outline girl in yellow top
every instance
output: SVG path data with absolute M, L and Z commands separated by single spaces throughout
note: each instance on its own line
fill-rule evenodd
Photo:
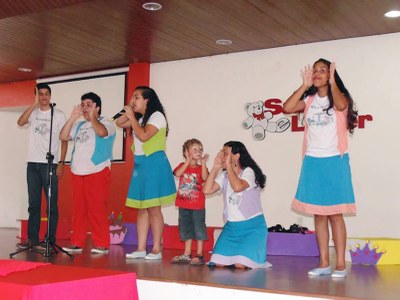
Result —
M 132 150 L 134 153 L 134 166 L 126 202 L 126 206 L 138 209 L 137 229 L 138 237 L 138 246 L 137 250 L 126 255 L 127 258 L 144 258 L 152 260 L 162 258 L 161 249 L 161 244 L 164 221 L 160 205 L 173 203 L 176 196 L 176 188 L 171 166 L 165 153 L 166 143 L 166 138 L 168 131 L 168 125 L 163 106 L 154 90 L 146 86 L 140 86 L 135 89 L 130 105 L 125 106 L 122 115 L 116 122 L 117 126 L 123 128 L 132 128 L 134 139 Z M 148 232 L 151 225 L 154 244 L 151 252 L 146 253 L 146 244 Z

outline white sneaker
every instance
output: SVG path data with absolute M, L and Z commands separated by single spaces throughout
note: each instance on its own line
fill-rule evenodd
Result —
M 94 254 L 107 254 L 109 253 L 109 249 L 102 247 L 95 247 L 91 249 L 91 253 Z
M 145 259 L 150 260 L 157 260 L 162 259 L 162 255 L 161 252 L 154 254 L 156 253 L 150 253 L 152 252 L 148 253 L 145 257 Z
M 70 246 L 63 247 L 61 248 L 65 251 L 75 253 L 82 253 L 82 248 L 74 245 L 68 245 Z
M 128 253 L 126 254 L 126 258 L 138 259 L 139 258 L 145 258 L 146 256 L 146 251 L 135 251 L 131 253 Z

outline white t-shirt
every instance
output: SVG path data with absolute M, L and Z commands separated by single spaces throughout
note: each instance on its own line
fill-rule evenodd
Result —
M 165 117 L 161 112 L 157 111 L 152 114 L 148 120 L 147 124 L 150 124 L 158 128 L 159 130 L 167 127 L 167 122 Z M 144 155 L 144 152 L 142 147 L 143 143 L 137 138 L 136 137 L 134 133 L 133 132 L 134 139 L 135 151 L 135 155 Z M 143 123 L 142 122 L 142 117 L 139 121 L 139 124 Z
M 322 98 L 316 94 L 309 108 L 305 117 L 308 126 L 307 135 L 307 140 L 306 155 L 317 157 L 328 157 L 341 154 L 338 149 L 338 140 L 336 118 L 335 112 L 333 108 L 329 109 L 328 114 L 325 109 L 329 107 L 329 100 L 327 96 Z M 305 101 L 309 101 L 308 97 Z
M 242 221 L 247 220 L 256 216 L 262 214 L 260 203 L 260 197 L 259 190 L 255 182 L 255 174 L 252 168 L 246 167 L 242 172 L 239 177 L 247 182 L 250 186 L 245 190 L 238 193 L 234 192 L 228 180 L 226 190 L 226 194 L 224 195 L 225 203 L 226 216 L 225 216 L 228 221 Z M 226 170 L 218 175 L 215 181 L 222 189 L 226 175 Z
M 27 158 L 27 162 L 47 163 L 47 154 L 49 151 L 51 116 L 51 109 L 42 112 L 39 108 L 35 108 L 28 119 L 28 126 L 30 126 L 29 140 Z M 66 121 L 66 116 L 61 110 L 55 109 L 53 111 L 53 118 L 51 142 L 51 154 L 55 156 L 53 162 L 57 162 L 59 159 L 60 140 L 59 135 Z
M 78 125 L 82 122 L 78 121 L 80 122 L 75 123 L 72 129 L 71 128 L 70 138 L 74 140 L 74 149 L 71 166 L 71 172 L 76 175 L 84 175 L 93 174 L 102 171 L 106 167 L 111 167 L 111 162 L 109 159 L 103 162 L 96 165 L 92 162 L 92 158 L 96 150 L 95 147 L 95 132 L 92 127 L 92 123 L 89 121 L 85 121 L 78 129 Z M 106 128 L 109 134 L 105 138 L 109 138 L 114 135 L 115 135 L 116 131 L 114 124 L 109 120 L 103 118 L 99 120 Z

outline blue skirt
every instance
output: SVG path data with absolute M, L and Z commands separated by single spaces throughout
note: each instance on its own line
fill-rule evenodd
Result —
M 260 215 L 245 221 L 232 222 L 228 221 L 224 226 L 213 250 L 209 265 L 215 264 L 228 266 L 236 264 L 241 264 L 251 268 L 264 268 L 273 266 L 266 261 L 267 253 L 267 237 L 268 233 L 264 215 Z
M 134 157 L 134 166 L 126 202 L 127 206 L 140 209 L 158 206 L 173 203 L 176 197 L 176 189 L 175 182 L 171 166 L 164 151 L 158 151 L 148 156 L 142 155 Z
M 307 156 L 304 157 L 300 178 L 295 198 L 293 202 L 292 207 L 300 212 L 323 215 L 331 215 L 335 214 L 348 213 L 352 214 L 356 212 L 354 192 L 352 184 L 350 167 L 349 162 L 349 156 L 347 153 L 342 156 L 338 155 L 333 157 L 319 158 Z

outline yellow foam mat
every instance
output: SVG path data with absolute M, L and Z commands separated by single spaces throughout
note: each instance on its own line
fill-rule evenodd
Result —
M 400 239 L 373 237 L 375 238 L 365 237 L 358 238 L 348 238 L 347 242 L 346 261 L 352 261 L 353 264 L 380 265 L 400 264 Z

